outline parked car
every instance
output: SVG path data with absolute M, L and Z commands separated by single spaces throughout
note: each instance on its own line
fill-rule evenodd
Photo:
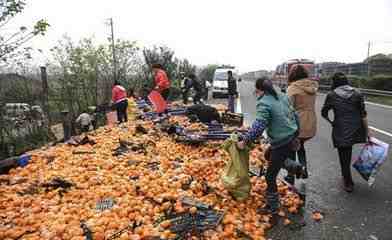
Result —
M 26 103 L 7 103 L 0 107 L 0 159 L 6 157 L 21 153 L 28 150 L 29 146 L 34 144 L 38 141 L 43 140 L 40 138 L 46 138 L 48 131 L 48 120 L 41 107 L 37 105 L 31 106 Z

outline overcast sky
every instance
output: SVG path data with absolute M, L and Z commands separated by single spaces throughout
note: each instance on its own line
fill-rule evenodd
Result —
M 236 65 L 241 72 L 263 69 L 274 69 L 276 65 L 290 58 L 309 58 L 318 62 L 327 61 L 337 61 L 352 62 L 361 61 L 366 57 L 368 40 L 374 41 L 371 52 L 373 54 L 380 52 L 392 53 L 392 0 L 269 0 L 171 0 L 167 1 L 149 0 L 29 0 L 28 5 L 23 14 L 16 19 L 13 24 L 27 24 L 33 20 L 46 18 L 51 25 L 48 36 L 34 40 L 34 46 L 47 50 L 54 46 L 65 33 L 75 40 L 85 37 L 94 36 L 99 41 L 106 41 L 111 29 L 105 24 L 107 18 L 113 17 L 115 25 L 115 35 L 120 38 L 138 41 L 141 46 L 149 46 L 153 44 L 164 44 L 175 50 L 177 56 L 188 58 L 193 64 L 202 65 L 210 63 L 226 63 Z

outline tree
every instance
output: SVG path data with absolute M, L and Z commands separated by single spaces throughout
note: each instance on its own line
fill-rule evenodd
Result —
M 122 40 L 118 39 L 115 44 L 117 70 L 116 75 L 117 79 L 128 89 L 132 88 L 132 89 L 136 88 L 141 85 L 140 81 L 141 82 L 143 78 L 139 78 L 139 74 L 144 71 L 143 68 L 144 63 L 140 53 L 140 49 L 137 45 L 137 42 L 133 41 Z M 112 61 L 112 54 L 113 48 L 108 44 L 100 45 L 98 52 L 100 61 L 99 67 L 99 71 L 105 79 L 104 78 L 106 92 L 105 95 L 105 99 L 107 102 L 110 98 L 111 91 L 110 90 L 113 83 L 113 70 L 114 66 Z
M 30 48 L 26 48 L 19 50 L 22 45 L 29 41 L 33 38 L 38 35 L 44 35 L 49 25 L 47 21 L 42 19 L 35 23 L 31 29 L 25 26 L 21 26 L 18 30 L 8 34 L 0 34 L 0 60 L 6 61 L 11 58 L 25 54 L 29 54 Z M 4 29 L 4 28 L 15 16 L 23 11 L 26 4 L 24 0 L 0 0 L 0 29 Z
M 173 85 L 176 85 L 177 73 L 176 74 L 177 68 L 177 62 L 174 56 L 174 51 L 166 46 L 154 46 L 151 48 L 143 48 L 144 65 L 141 69 L 145 78 L 143 80 L 143 88 L 151 89 L 154 86 L 153 77 L 151 70 L 151 66 L 154 64 L 161 64 L 163 68 L 166 72 Z
M 152 64 L 158 63 L 161 64 L 170 79 L 174 79 L 177 78 L 177 63 L 174 57 L 174 51 L 166 46 L 153 46 L 155 47 L 149 49 L 147 48 L 143 49 L 143 54 L 145 62 L 150 68 Z
M 184 73 L 186 75 L 195 74 L 196 72 L 196 66 L 192 64 L 186 59 L 181 60 L 177 59 L 176 59 L 178 63 L 177 62 L 178 67 L 177 72 L 180 73 Z
M 54 61 L 48 67 L 51 80 L 50 85 L 51 92 L 50 93 L 53 109 L 56 112 L 66 109 L 70 112 L 72 118 L 76 118 L 80 113 L 87 110 L 89 106 L 95 106 L 109 103 L 111 99 L 111 91 L 113 83 L 113 75 L 112 48 L 109 43 L 98 45 L 90 38 L 86 38 L 75 43 L 70 38 L 65 36 L 52 51 Z M 118 40 L 115 45 L 117 56 L 117 75 L 123 87 L 130 88 L 137 84 L 133 81 L 136 80 L 143 62 L 138 48 L 136 42 Z M 52 103 L 57 101 L 57 105 Z
M 215 71 L 219 66 L 215 64 L 210 64 L 206 66 L 201 68 L 199 75 L 199 78 L 205 81 L 207 81 L 212 82 Z

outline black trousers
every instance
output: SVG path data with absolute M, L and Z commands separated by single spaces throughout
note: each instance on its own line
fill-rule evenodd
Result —
M 183 95 L 183 103 L 186 104 L 188 103 L 189 89 L 184 89 L 182 93 Z
M 298 158 L 299 163 L 307 169 L 307 164 L 306 151 L 304 145 L 306 140 L 300 139 L 300 147 L 298 151 L 297 152 L 293 151 L 290 152 L 289 158 L 295 161 L 297 160 L 297 156 Z M 293 173 L 289 173 L 289 175 L 293 175 Z
M 196 92 L 193 98 L 193 103 L 196 104 L 200 103 L 201 98 L 202 96 L 202 92 L 200 91 L 196 91 Z
M 168 88 L 164 90 L 161 92 L 161 94 L 165 101 L 167 100 L 170 94 L 170 89 Z
M 348 147 L 339 147 L 338 150 L 339 158 L 341 167 L 341 171 L 344 181 L 349 184 L 353 184 L 353 182 L 351 172 L 351 168 L 352 150 L 352 146 Z
M 284 163 L 285 161 L 289 156 L 291 152 L 291 147 L 290 143 L 285 145 L 271 150 L 271 157 L 270 164 L 267 169 L 266 176 L 267 188 L 267 192 L 271 193 L 275 193 L 277 192 L 277 188 L 276 179 L 278 175 L 280 170 L 284 167 Z
M 208 99 L 208 90 L 209 92 L 208 88 L 204 88 L 203 93 L 203 98 L 206 102 Z
M 118 121 L 119 123 L 126 122 L 128 121 L 127 110 L 128 105 L 128 101 L 127 100 L 123 100 L 123 101 L 116 103 L 115 106 L 117 114 Z

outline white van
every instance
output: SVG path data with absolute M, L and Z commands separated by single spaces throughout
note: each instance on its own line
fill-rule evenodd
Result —
M 238 80 L 238 75 L 237 71 L 233 68 L 219 68 L 215 70 L 215 71 L 212 84 L 212 97 L 215 98 L 219 96 L 227 96 L 228 94 L 228 76 L 227 72 L 232 70 L 234 79 Z

